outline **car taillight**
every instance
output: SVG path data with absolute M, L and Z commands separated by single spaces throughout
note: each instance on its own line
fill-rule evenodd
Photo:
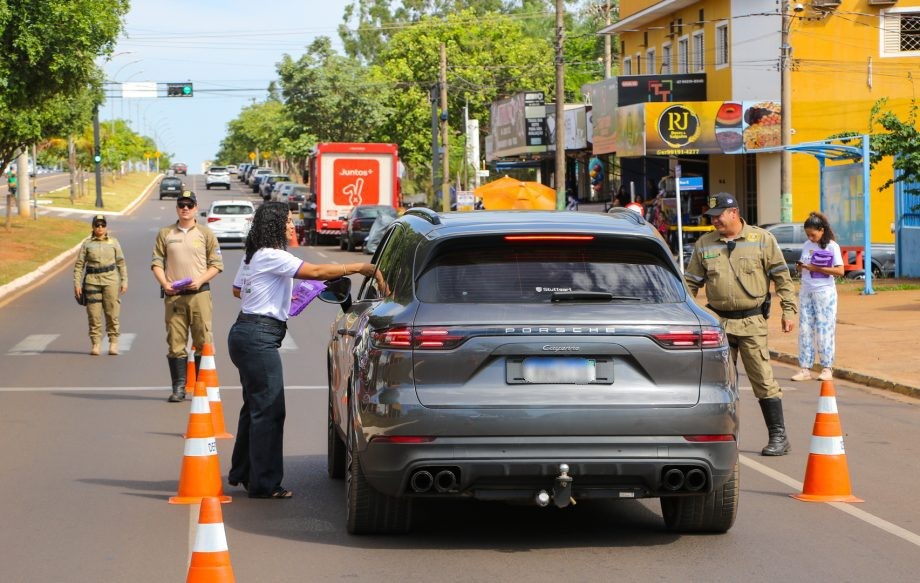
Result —
M 215 222 L 221 220 L 221 218 L 217 217 L 208 217 L 207 220 L 208 224 L 209 223 Z
M 428 326 L 416 327 L 408 327 L 403 326 L 374 331 L 372 335 L 373 344 L 379 348 L 412 348 L 422 350 L 448 350 L 457 347 L 467 339 L 467 335 L 457 330 L 449 328 Z
M 700 330 L 693 328 L 670 330 L 663 332 L 653 333 L 652 338 L 660 345 L 665 348 L 672 349 L 717 348 L 724 345 L 725 341 L 724 335 L 721 328 L 705 327 Z
M 432 442 L 436 439 L 431 436 L 376 436 L 371 438 L 371 441 L 375 443 L 411 444 L 428 443 Z
M 503 238 L 510 242 L 533 241 L 555 241 L 559 242 L 572 241 L 577 242 L 590 241 L 594 239 L 594 236 L 590 235 L 508 235 Z
M 731 434 L 714 434 L 710 435 L 686 435 L 682 437 L 687 441 L 692 442 L 722 442 L 733 441 L 735 440 L 735 436 Z

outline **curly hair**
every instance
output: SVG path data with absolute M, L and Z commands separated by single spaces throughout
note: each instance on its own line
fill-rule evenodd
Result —
M 247 236 L 245 244 L 245 263 L 249 264 L 255 252 L 262 248 L 287 249 L 286 229 L 290 209 L 286 202 L 264 202 L 255 212 L 250 230 Z
M 836 240 L 836 236 L 830 226 L 829 221 L 825 215 L 819 212 L 815 211 L 810 213 L 804 223 L 803 228 L 807 229 L 822 230 L 822 235 L 818 242 L 819 246 L 823 249 L 827 247 L 828 243 L 832 240 Z

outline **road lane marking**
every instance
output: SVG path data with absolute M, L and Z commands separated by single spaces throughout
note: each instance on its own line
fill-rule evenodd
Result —
M 116 387 L 100 387 L 96 386 L 80 387 L 0 387 L 0 393 L 7 392 L 127 392 L 160 391 L 170 389 L 166 385 L 159 386 L 138 386 L 130 387 L 126 386 Z M 312 391 L 315 390 L 326 390 L 329 388 L 325 385 L 285 385 L 285 391 L 298 390 Z M 242 387 L 238 385 L 231 385 L 229 386 L 221 384 L 221 391 L 232 390 L 241 390 Z
M 850 504 L 838 502 L 825 502 L 830 506 L 891 534 L 916 546 L 920 546 L 920 535 L 912 532 L 862 510 Z M 803 483 L 743 455 L 738 456 L 742 464 L 799 492 L 803 491 Z
M 56 339 L 61 335 L 57 334 L 36 334 L 28 336 L 13 347 L 7 354 L 12 356 L 35 355 L 39 355 Z

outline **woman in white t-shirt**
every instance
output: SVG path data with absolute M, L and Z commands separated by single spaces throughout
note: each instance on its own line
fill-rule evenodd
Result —
M 371 263 L 340 264 L 309 264 L 285 250 L 288 243 L 295 235 L 293 221 L 287 202 L 266 202 L 256 210 L 245 246 L 245 255 L 233 282 L 233 294 L 242 300 L 241 311 L 228 336 L 228 351 L 232 361 L 239 371 L 242 386 L 243 400 L 228 479 L 231 486 L 242 485 L 251 498 L 287 499 L 293 494 L 281 485 L 283 474 L 283 430 L 285 410 L 282 364 L 278 350 L 285 335 L 295 279 L 329 280 L 357 273 L 382 280 L 382 276 Z
M 807 240 L 803 246 L 800 258 L 796 263 L 796 270 L 802 275 L 799 296 L 799 316 L 800 322 L 798 339 L 800 371 L 790 378 L 795 381 L 811 380 L 811 370 L 815 361 L 816 345 L 818 360 L 822 368 L 818 380 L 831 380 L 835 348 L 835 336 L 837 305 L 837 292 L 834 278 L 844 275 L 842 255 L 826 216 L 818 212 L 811 212 L 803 224 Z

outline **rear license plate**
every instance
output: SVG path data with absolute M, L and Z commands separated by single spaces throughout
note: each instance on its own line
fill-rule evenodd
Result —
M 594 360 L 579 358 L 543 357 L 532 357 L 524 359 L 522 369 L 524 381 L 529 383 L 550 384 L 588 384 L 596 381 L 596 364 Z

